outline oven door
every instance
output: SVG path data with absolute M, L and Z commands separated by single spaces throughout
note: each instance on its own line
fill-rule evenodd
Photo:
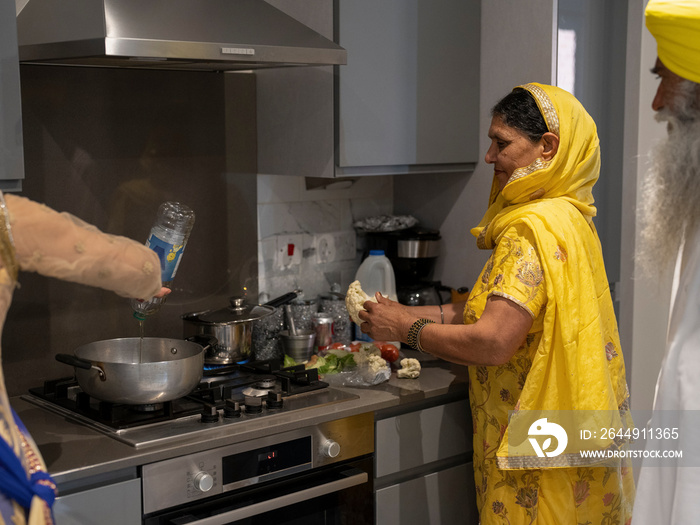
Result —
M 209 499 L 171 509 L 145 517 L 144 525 L 268 525 L 273 523 L 279 525 L 332 525 L 341 523 L 363 525 L 374 522 L 374 512 L 372 478 L 373 460 L 371 455 L 361 459 L 317 469 L 283 479 L 228 493 Z

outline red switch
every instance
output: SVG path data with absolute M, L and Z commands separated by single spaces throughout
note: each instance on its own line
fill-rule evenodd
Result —
M 294 244 L 289 243 L 287 247 L 287 254 L 289 257 L 293 257 L 294 253 L 294 248 L 295 248 Z

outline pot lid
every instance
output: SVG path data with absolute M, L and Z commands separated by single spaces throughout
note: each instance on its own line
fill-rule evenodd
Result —
M 265 317 L 275 311 L 275 308 L 271 306 L 245 304 L 243 297 L 232 297 L 230 300 L 230 306 L 217 310 L 211 310 L 202 312 L 195 314 L 189 314 L 185 316 L 186 319 L 204 322 L 214 324 L 225 324 L 238 323 L 252 321 Z

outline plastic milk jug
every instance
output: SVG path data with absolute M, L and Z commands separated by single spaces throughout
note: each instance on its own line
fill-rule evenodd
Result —
M 395 277 L 394 271 L 390 261 L 385 255 L 384 250 L 370 250 L 368 257 L 362 262 L 356 273 L 355 279 L 359 281 L 364 292 L 371 297 L 374 297 L 376 292 L 379 292 L 393 301 L 397 301 Z M 362 332 L 359 326 L 355 325 L 355 340 L 369 342 L 373 341 L 368 335 Z M 394 342 L 390 342 L 400 348 L 400 342 Z

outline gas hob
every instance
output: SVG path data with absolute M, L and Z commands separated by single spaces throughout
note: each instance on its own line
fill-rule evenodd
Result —
M 104 402 L 85 394 L 73 377 L 47 381 L 41 387 L 33 388 L 22 399 L 69 418 L 136 448 L 164 443 L 212 432 L 216 429 L 263 417 L 270 417 L 359 398 L 358 396 L 335 389 L 320 380 L 315 369 L 305 370 L 303 365 L 283 369 L 281 361 L 270 360 L 207 370 L 199 385 L 188 395 L 172 401 L 150 405 L 129 405 Z

